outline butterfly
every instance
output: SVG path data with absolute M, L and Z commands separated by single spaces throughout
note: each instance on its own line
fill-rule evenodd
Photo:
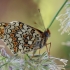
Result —
M 20 51 L 22 53 L 28 53 L 28 52 L 33 50 L 33 55 L 35 53 L 37 49 L 40 49 L 44 46 L 48 47 L 47 46 L 48 44 L 52 44 L 50 43 L 47 44 L 46 42 L 48 39 L 49 36 L 50 38 L 50 33 L 49 29 L 48 29 L 43 32 L 38 29 L 37 29 L 26 24 L 22 22 L 17 21 L 13 21 L 9 23 L 1 22 L 0 25 L 0 39 L 4 39 L 2 40 L 7 44 L 5 45 L 9 45 L 9 47 L 14 54 L 19 52 Z

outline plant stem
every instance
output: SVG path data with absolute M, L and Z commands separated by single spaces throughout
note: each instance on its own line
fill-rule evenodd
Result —
M 67 2 L 69 0 L 66 0 L 61 7 L 56 14 L 48 27 L 49 29 L 50 27 L 56 18 L 59 13 Z

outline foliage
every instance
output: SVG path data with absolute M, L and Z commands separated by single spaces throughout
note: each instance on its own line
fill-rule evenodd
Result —
M 0 70 L 57 70 L 66 69 L 63 67 L 67 65 L 67 62 L 68 60 L 57 58 L 49 56 L 51 57 L 49 57 L 47 53 L 48 52 L 45 52 L 41 55 L 37 55 L 33 57 L 31 56 L 32 55 L 24 54 L 23 58 L 21 57 L 19 57 L 16 55 L 12 57 L 8 55 L 4 49 L 3 47 L 0 52 Z M 57 60 L 58 60 L 64 63 L 63 65 L 56 65 L 58 64 L 54 61 Z

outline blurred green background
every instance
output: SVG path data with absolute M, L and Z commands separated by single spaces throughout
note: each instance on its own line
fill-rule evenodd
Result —
M 7 22 L 16 21 L 20 21 L 32 26 L 41 30 L 42 31 L 46 30 L 44 29 L 47 28 L 49 26 L 53 18 L 59 9 L 65 1 L 66 0 L 34 0 L 34 3 L 33 0 L 0 0 L 0 22 Z M 51 33 L 51 37 L 48 39 L 48 43 L 51 42 L 52 44 L 51 51 L 51 55 L 59 58 L 62 58 L 70 60 L 70 56 L 69 55 L 70 51 L 70 47 L 64 46 L 60 43 L 67 41 L 70 41 L 70 36 L 69 36 L 66 34 L 61 35 L 59 31 L 58 33 L 58 29 L 60 28 L 59 23 L 59 21 L 55 20 L 49 29 L 50 29 Z M 45 46 L 42 50 L 41 48 L 41 52 L 42 54 L 45 50 L 46 52 Z M 66 10 L 63 8 L 60 13 L 60 14 L 64 12 Z M 40 13 L 39 15 L 38 9 L 40 9 Z M 37 24 L 34 24 L 35 21 Z M 70 62 L 69 60 L 68 65 Z

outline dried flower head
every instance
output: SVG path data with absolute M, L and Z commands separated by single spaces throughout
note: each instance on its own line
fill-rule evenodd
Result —
M 61 35 L 65 33 L 69 33 L 67 34 L 70 35 L 70 2 L 67 2 L 65 9 L 65 12 L 64 13 L 59 15 L 56 19 L 59 21 L 60 21 L 60 26 L 61 28 L 57 31 L 61 31 Z

